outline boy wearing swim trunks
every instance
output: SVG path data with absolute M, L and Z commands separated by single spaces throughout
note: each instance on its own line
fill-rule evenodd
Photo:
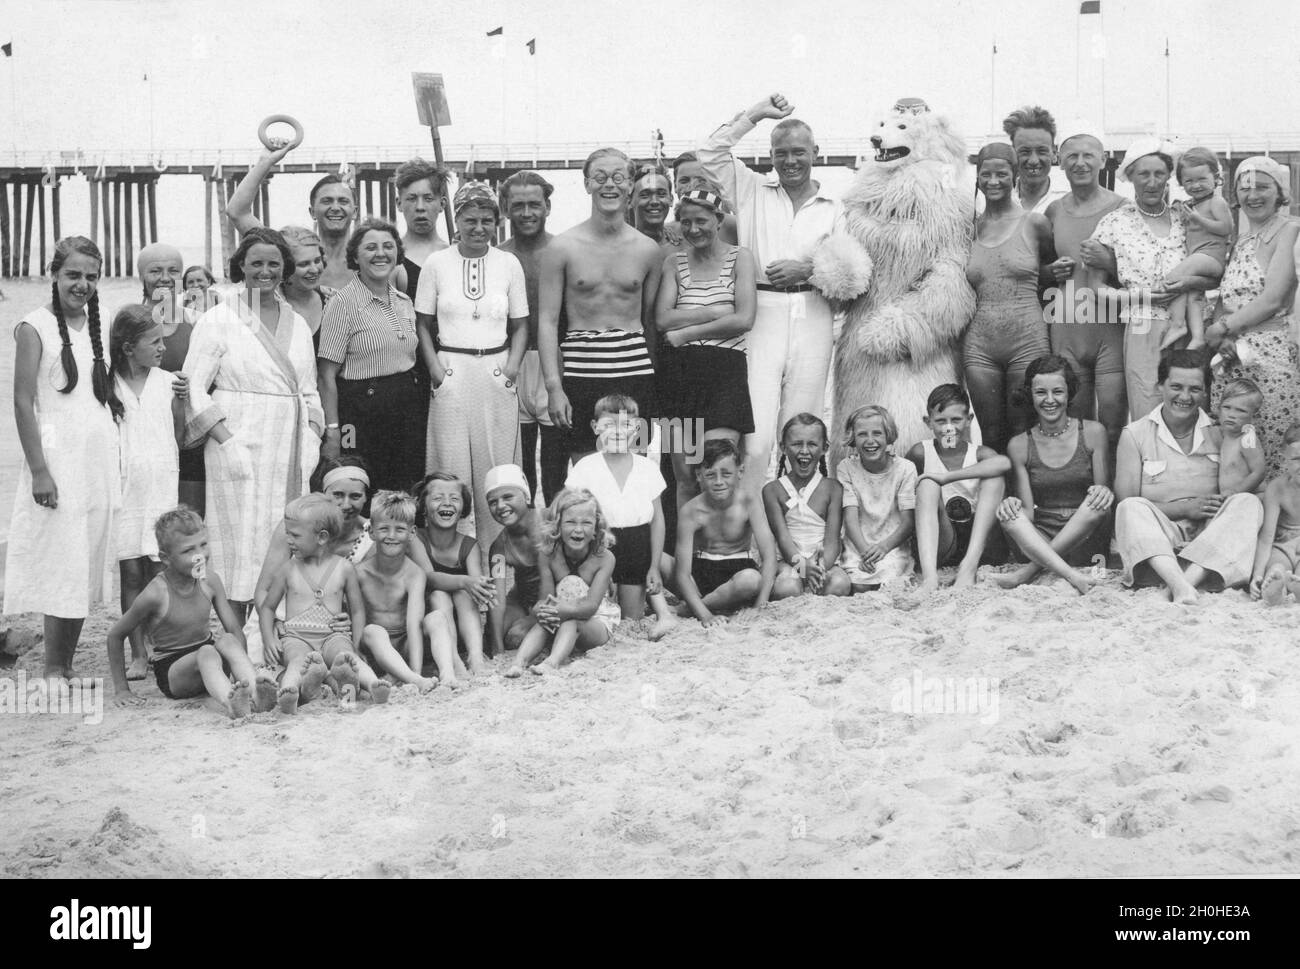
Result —
M 954 588 L 974 586 L 977 569 L 996 520 L 996 511 L 1005 491 L 1004 477 L 1011 469 L 1011 461 L 991 448 L 968 441 L 972 407 L 964 391 L 956 384 L 943 384 L 933 390 L 928 397 L 926 422 L 935 438 L 917 443 L 906 456 L 917 467 L 915 526 L 922 581 L 918 591 L 928 593 L 938 590 L 937 568 L 957 561 L 959 565 Z
M 687 616 L 694 615 L 706 627 L 725 621 L 718 613 L 729 612 L 751 605 L 758 609 L 768 604 L 775 578 L 777 561 L 776 546 L 759 496 L 739 487 L 744 465 L 735 443 L 725 437 L 705 442 L 702 461 L 697 472 L 701 493 L 682 507 L 678 522 L 674 575 L 683 603 L 678 612 Z M 750 557 L 751 544 L 756 544 L 762 561 L 761 567 Z M 702 547 L 696 550 L 696 535 L 702 532 Z
M 266 672 L 256 673 L 246 651 L 242 625 L 230 604 L 221 578 L 206 571 L 208 544 L 206 525 L 197 513 L 183 505 L 160 516 L 154 525 L 162 570 L 146 586 L 108 633 L 109 665 L 115 689 L 115 704 L 140 704 L 143 699 L 132 694 L 125 674 L 124 643 L 135 629 L 143 627 L 152 647 L 154 671 L 159 689 L 168 699 L 184 699 L 207 694 L 222 704 L 230 717 L 236 718 L 273 708 L 276 696 L 275 682 Z M 214 638 L 208 626 L 214 608 L 225 632 Z
M 363 630 L 361 640 L 362 656 L 384 672 L 399 681 L 417 686 L 422 693 L 435 688 L 438 680 L 421 676 L 424 649 L 422 631 L 426 585 L 423 570 L 407 557 L 407 546 L 414 528 L 416 505 L 412 496 L 396 491 L 379 491 L 371 501 L 370 532 L 375 545 L 375 554 L 355 567 L 368 623 Z
M 285 510 L 285 538 L 291 557 L 274 577 L 258 612 L 267 662 L 285 665 L 277 700 L 281 713 L 295 714 L 298 704 L 311 699 L 302 672 L 314 654 L 328 668 L 328 677 L 342 700 L 355 700 L 358 684 L 377 702 L 386 702 L 389 689 L 355 653 L 366 624 L 364 604 L 355 568 L 331 550 L 343 528 L 342 513 L 332 500 L 322 495 L 312 494 L 291 501 Z M 333 615 L 345 611 L 344 601 L 352 623 L 352 636 L 333 631 L 330 624 Z M 275 609 L 284 598 L 288 617 L 283 623 L 284 635 L 277 633 Z

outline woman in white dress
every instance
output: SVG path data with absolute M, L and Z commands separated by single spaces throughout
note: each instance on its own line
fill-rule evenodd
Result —
M 73 677 L 72 657 L 91 606 L 111 596 L 115 518 L 120 502 L 117 419 L 123 414 L 105 359 L 96 291 L 103 258 L 94 243 L 81 236 L 58 241 L 51 264 L 52 300 L 27 314 L 15 328 L 14 412 L 24 457 L 12 514 L 6 565 L 4 614 L 44 613 L 44 676 Z
M 207 311 L 196 326 L 183 370 L 191 379 L 186 436 L 188 444 L 206 437 L 207 513 L 211 568 L 224 579 L 232 604 L 248 612 L 266 543 L 289 501 L 306 493 L 309 479 L 318 459 L 323 420 L 316 383 L 316 367 L 310 327 L 279 294 L 283 276 L 292 270 L 292 252 L 279 233 L 259 226 L 247 232 L 231 260 L 229 278 L 246 286 L 237 296 Z
M 500 529 L 488 512 L 484 483 L 488 470 L 501 464 L 519 464 L 518 398 L 515 381 L 527 349 L 527 299 L 523 267 L 514 255 L 491 246 L 499 216 L 496 195 L 482 183 L 467 183 L 456 193 L 453 205 L 459 238 L 458 244 L 432 254 L 421 269 L 415 302 L 421 351 L 431 376 L 426 463 L 428 470 L 448 472 L 471 485 L 474 496 L 474 524 L 477 540 L 485 555 Z

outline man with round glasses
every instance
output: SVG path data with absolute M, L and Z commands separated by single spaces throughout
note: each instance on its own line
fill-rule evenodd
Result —
M 655 415 L 654 369 L 644 334 L 651 320 L 660 274 L 660 251 L 654 242 L 626 222 L 625 216 L 633 183 L 633 165 L 623 151 L 604 147 L 590 154 L 583 167 L 584 185 L 591 198 L 590 218 L 558 236 L 542 253 L 539 274 L 538 344 L 552 421 L 564 430 L 567 449 L 573 461 L 597 449 L 592 425 L 596 400 L 611 393 L 627 394 L 637 402 L 642 419 Z M 561 305 L 567 317 L 567 334 L 561 344 L 557 333 Z

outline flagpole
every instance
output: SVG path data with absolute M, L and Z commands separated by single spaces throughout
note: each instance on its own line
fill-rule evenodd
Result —
M 1172 137 L 1173 131 L 1171 121 L 1171 104 L 1170 93 L 1171 89 L 1170 80 L 1170 57 L 1169 40 L 1166 36 L 1165 56 L 1166 64 L 1166 137 Z
M 15 155 L 17 155 L 19 142 L 19 124 L 17 90 L 16 69 L 12 52 L 6 58 L 10 62 L 11 84 L 12 144 Z M 15 156 L 14 166 L 20 164 Z
M 538 62 L 534 37 L 534 44 L 530 56 L 533 61 L 534 89 L 534 152 L 539 154 L 540 132 L 540 91 Z
M 996 135 L 996 103 L 995 99 L 996 77 L 996 57 L 997 51 L 995 36 L 992 40 L 990 85 L 990 132 Z
M 1102 40 L 1101 51 L 1101 83 L 1100 124 L 1103 135 L 1106 131 L 1105 117 L 1106 103 L 1106 62 L 1108 54 L 1105 39 L 1104 15 L 1098 7 L 1098 14 Z

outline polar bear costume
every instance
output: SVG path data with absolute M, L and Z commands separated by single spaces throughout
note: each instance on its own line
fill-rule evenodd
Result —
M 870 403 L 884 406 L 895 416 L 900 434 L 893 451 L 901 457 L 916 442 L 932 436 L 924 423 L 926 398 L 933 388 L 944 383 L 962 383 L 960 339 L 974 312 L 976 298 L 964 275 L 973 224 L 973 185 L 969 182 L 964 141 L 919 99 L 904 99 L 881 121 L 871 139 L 875 157 L 864 159 L 854 182 L 843 197 L 844 229 L 828 238 L 814 254 L 812 284 L 832 298 L 849 303 L 836 348 L 834 368 L 834 411 L 837 428 L 857 407 Z

